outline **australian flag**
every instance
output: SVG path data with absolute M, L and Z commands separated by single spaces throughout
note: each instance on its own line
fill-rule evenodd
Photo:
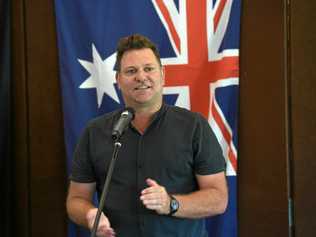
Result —
M 88 0 L 55 0 L 55 4 L 58 40 L 60 73 L 63 104 L 64 128 L 67 156 L 67 164 L 69 169 L 74 148 L 85 125 L 90 119 L 123 106 L 123 100 L 116 84 L 114 68 L 117 42 L 120 38 L 131 34 L 138 33 L 146 36 L 157 44 L 161 55 L 166 74 L 166 84 L 164 90 L 164 99 L 166 103 L 177 105 L 203 114 L 208 120 L 222 148 L 224 156 L 227 162 L 227 177 L 229 188 L 229 201 L 228 208 L 225 214 L 207 219 L 207 225 L 210 237 L 237 237 L 236 183 L 237 165 L 237 131 L 239 68 L 239 44 L 240 12 L 241 0 Z M 74 225 L 70 223 L 68 237 L 76 237 L 89 236 Z

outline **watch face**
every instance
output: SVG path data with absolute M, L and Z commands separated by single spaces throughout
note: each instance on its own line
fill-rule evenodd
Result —
M 179 204 L 177 200 L 176 199 L 172 197 L 170 204 L 170 210 L 171 214 L 175 213 L 178 209 L 179 208 Z
M 173 210 L 177 210 L 178 208 L 178 204 L 177 200 L 173 199 L 171 201 L 171 209 Z

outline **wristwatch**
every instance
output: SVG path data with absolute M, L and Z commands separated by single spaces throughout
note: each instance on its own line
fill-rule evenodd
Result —
M 178 211 L 179 207 L 179 203 L 177 199 L 173 196 L 169 194 L 170 198 L 170 211 L 168 215 L 171 216 Z

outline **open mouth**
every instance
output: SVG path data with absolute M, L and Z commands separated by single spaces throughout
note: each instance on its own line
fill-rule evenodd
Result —
M 145 90 L 151 88 L 151 86 L 146 85 L 142 85 L 137 87 L 136 86 L 135 90 Z

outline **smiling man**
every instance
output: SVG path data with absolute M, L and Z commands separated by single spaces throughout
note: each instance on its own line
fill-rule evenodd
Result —
M 126 45 L 132 44 L 141 40 L 141 36 L 135 35 L 120 41 L 118 46 L 117 59 L 117 72 L 116 77 L 119 87 L 121 90 L 126 105 L 135 109 L 137 116 L 135 116 L 134 125 L 142 132 L 150 124 L 152 115 L 159 111 L 162 105 L 162 94 L 164 82 L 164 75 L 163 68 L 160 61 L 159 54 L 155 46 L 151 44 L 151 42 L 144 41 L 143 45 L 135 46 L 140 48 L 126 50 Z
M 98 228 L 97 235 L 107 237 L 115 236 L 124 237 L 136 236 L 163 237 L 171 236 L 176 237 L 207 237 L 204 217 L 211 216 L 223 213 L 226 209 L 228 196 L 225 175 L 225 163 L 221 149 L 207 121 L 200 115 L 181 108 L 163 103 L 164 72 L 156 46 L 146 37 L 139 35 L 131 35 L 120 40 L 117 47 L 116 79 L 123 96 L 126 106 L 131 107 L 135 110 L 135 118 L 125 132 L 121 139 L 122 145 L 113 175 L 108 194 Z M 69 216 L 73 221 L 90 229 L 93 225 L 97 210 L 92 201 L 93 193 L 97 191 L 99 198 L 101 194 L 113 150 L 113 143 L 111 135 L 113 126 L 120 116 L 121 110 L 101 116 L 90 122 L 86 128 L 77 146 L 74 156 L 67 200 L 67 209 Z

